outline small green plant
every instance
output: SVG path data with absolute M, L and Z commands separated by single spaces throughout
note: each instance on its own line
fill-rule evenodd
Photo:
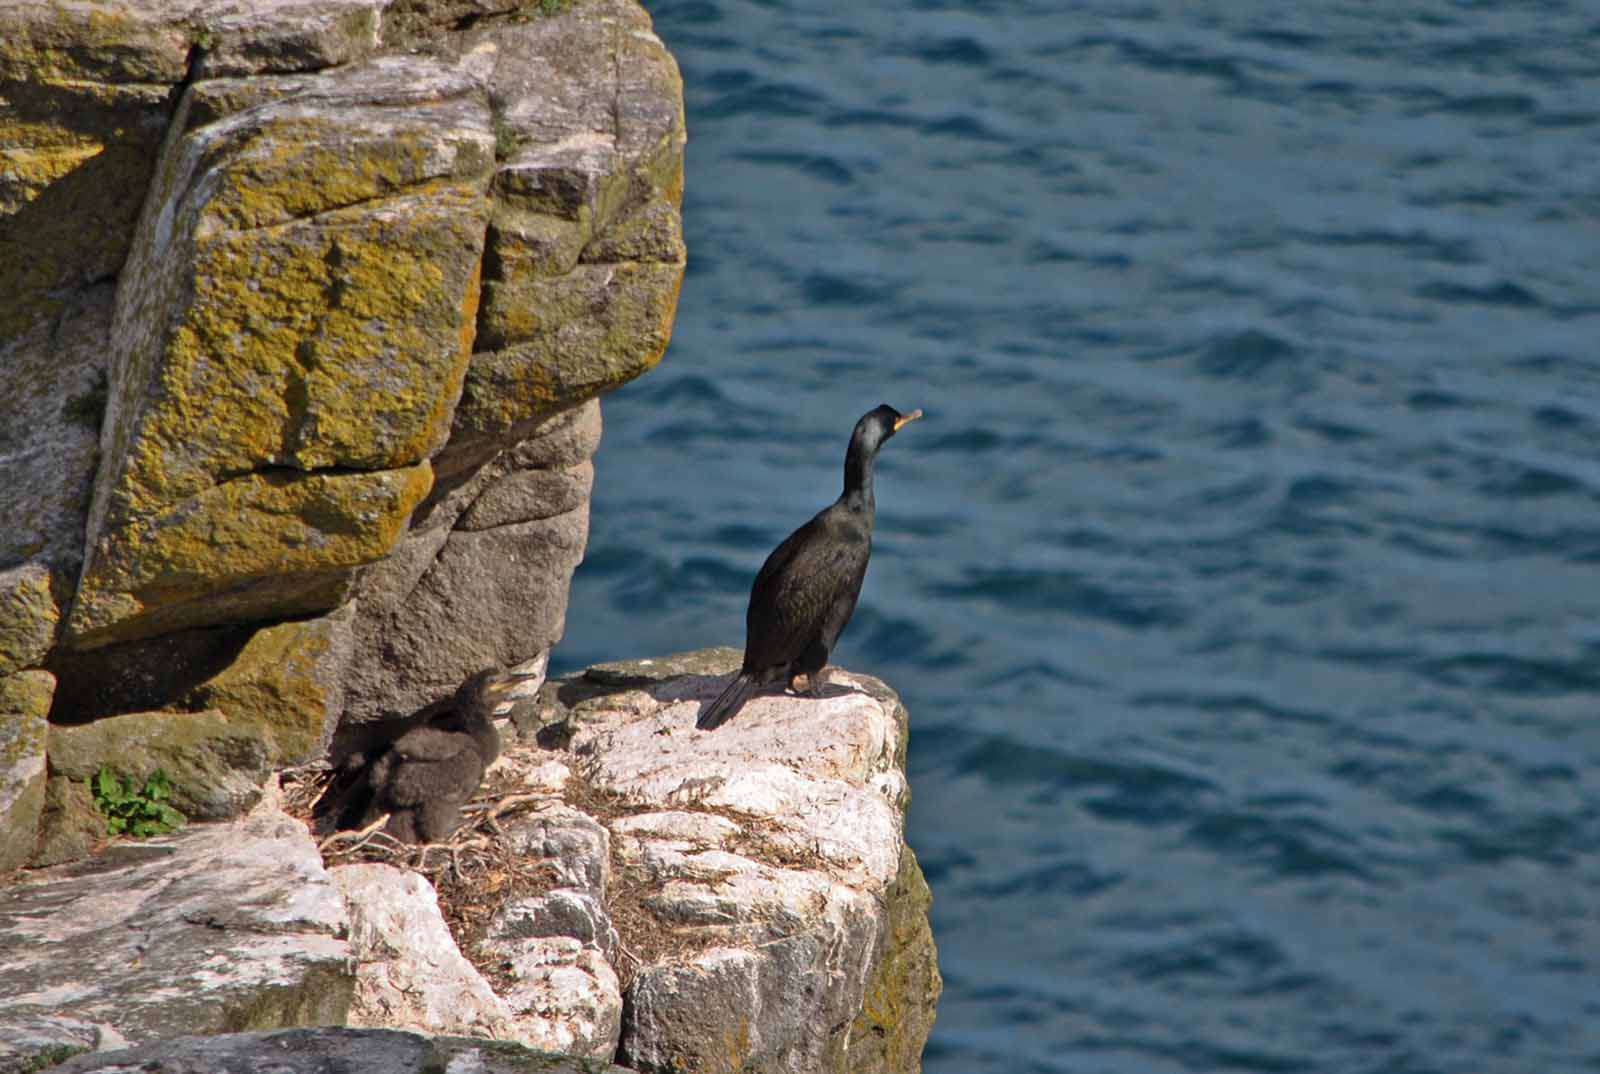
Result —
M 102 370 L 97 373 L 94 383 L 82 394 L 68 399 L 63 407 L 62 413 L 68 419 L 97 432 L 100 428 L 105 410 L 108 396 L 108 379 L 106 371 Z
M 571 5 L 571 0 L 540 0 L 539 5 L 541 13 L 546 16 L 551 16 L 559 13 L 567 9 Z
M 87 1046 L 51 1045 L 45 1047 L 30 1059 L 24 1060 L 21 1067 L 17 1068 L 20 1074 L 35 1074 L 60 1064 L 73 1057 L 91 1051 Z
M 494 125 L 496 138 L 496 154 L 499 159 L 507 159 L 515 153 L 518 145 L 517 131 L 507 122 L 497 118 Z
M 107 832 L 112 836 L 126 834 L 138 839 L 164 833 L 185 824 L 187 817 L 166 802 L 171 796 L 171 784 L 163 769 L 156 769 L 137 790 L 133 781 L 127 781 L 103 765 L 90 782 L 96 808 L 107 817 Z

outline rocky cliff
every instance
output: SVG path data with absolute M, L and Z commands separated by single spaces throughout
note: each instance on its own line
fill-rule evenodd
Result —
M 606 667 L 548 685 L 517 710 L 517 734 L 459 835 L 444 847 L 382 849 L 368 838 L 314 841 L 278 784 L 379 719 L 417 713 L 489 663 L 539 668 L 563 630 L 569 579 L 584 550 L 602 393 L 653 366 L 666 346 L 685 262 L 679 217 L 684 129 L 677 69 L 634 0 L 0 0 L 0 510 L 0 997 L 0 1073 L 87 1049 L 67 1070 L 158 1063 L 176 1071 L 362 1063 L 373 1069 L 588 1070 L 609 1059 L 642 1071 L 916 1071 L 939 991 L 923 879 L 904 840 L 906 710 L 881 682 L 845 675 L 818 700 L 761 698 L 715 736 L 694 731 L 694 711 L 737 659 L 729 651 Z M 160 769 L 191 825 L 159 840 L 109 846 L 88 785 L 102 769 L 137 783 Z M 588 1057 L 555 1062 L 513 1044 Z
M 327 1024 L 411 1032 L 427 1039 L 470 1037 L 619 1063 L 634 1071 L 780 1074 L 908 1074 L 917 1070 L 941 986 L 927 920 L 928 891 L 903 835 L 908 713 L 884 683 L 836 670 L 820 699 L 762 695 L 713 735 L 695 730 L 696 713 L 723 686 L 739 655 L 715 650 L 606 666 L 548 684 L 503 733 L 507 745 L 461 831 L 443 845 L 397 846 L 377 832 L 336 834 L 317 845 L 274 790 L 242 820 L 190 827 L 162 839 L 118 846 L 86 863 L 27 871 L 0 898 L 0 1072 L 26 1068 L 40 1056 L 96 1049 L 69 1069 L 121 1069 L 156 1060 L 175 1069 L 205 1069 L 180 1037 Z M 206 1049 L 244 1049 L 230 1069 L 255 1069 L 290 1038 L 253 1036 Z M 330 1034 L 295 1037 L 295 1049 L 333 1061 L 360 1041 Z M 365 1056 L 370 1070 L 395 1040 L 375 1036 Z
M 159 761 L 146 745 L 169 739 L 179 712 L 203 781 L 232 765 L 250 776 L 321 754 L 336 724 L 416 711 L 486 664 L 534 660 L 562 634 L 569 577 L 583 552 L 601 393 L 653 366 L 666 346 L 685 262 L 679 220 L 684 132 L 678 71 L 632 0 L 565 3 L 242 0 L 227 4 L 149 0 L 0 2 L 0 507 L 7 519 L 0 546 L 0 869 L 25 860 L 46 807 L 49 778 L 81 780 L 103 763 L 141 780 Z M 183 785 L 179 793 L 212 817 L 248 806 L 248 794 L 219 802 L 213 788 Z M 47 855 L 71 854 L 69 832 L 46 831 Z

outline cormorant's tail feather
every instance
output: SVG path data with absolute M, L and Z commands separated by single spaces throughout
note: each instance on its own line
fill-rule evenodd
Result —
M 701 730 L 714 730 L 735 715 L 744 702 L 753 691 L 756 685 L 755 677 L 747 672 L 741 671 L 697 719 L 697 728 Z
M 370 765 L 358 762 L 334 774 L 313 806 L 314 831 L 318 835 L 328 835 L 335 831 L 363 827 L 357 821 L 367 810 L 373 798 Z

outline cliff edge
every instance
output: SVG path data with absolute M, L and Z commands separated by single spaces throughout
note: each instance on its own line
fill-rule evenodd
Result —
M 189 1062 L 186 1037 L 321 1024 L 498 1041 L 659 1074 L 679 1071 L 898 1074 L 917 1071 L 940 991 L 923 878 L 904 839 L 906 710 L 882 682 L 836 669 L 819 699 L 763 694 L 717 733 L 696 731 L 693 720 L 738 664 L 732 649 L 602 666 L 547 684 L 503 732 L 508 746 L 454 838 L 434 847 L 397 846 L 377 832 L 339 834 L 316 844 L 275 795 L 238 821 L 199 825 L 78 864 L 32 871 L 0 896 L 0 992 L 9 998 L 0 1022 L 0 1071 L 48 1052 L 96 1050 L 67 1069 L 123 1069 L 136 1061 Z M 297 1050 L 360 1050 L 350 1036 L 295 1037 Z M 241 1037 L 236 1046 L 269 1053 L 288 1038 Z M 395 1044 L 375 1036 L 371 1056 Z

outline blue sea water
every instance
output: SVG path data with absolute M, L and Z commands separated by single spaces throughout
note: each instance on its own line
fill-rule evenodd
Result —
M 1600 1070 L 1600 14 L 1595 3 L 1280 4 L 1250 0 L 839 4 L 822 0 L 647 0 L 684 76 L 690 133 L 684 222 L 691 256 L 672 345 L 659 369 L 608 398 L 589 554 L 575 581 L 560 667 L 741 641 L 748 584 L 770 547 L 838 493 L 843 447 L 856 416 L 880 402 L 929 412 L 888 446 L 879 466 L 879 538 L 863 598 L 835 661 L 885 677 L 912 711 L 910 837 L 929 877 L 946 990 L 924 1065 L 931 1074 L 1043 1072 L 1571 1072 Z

